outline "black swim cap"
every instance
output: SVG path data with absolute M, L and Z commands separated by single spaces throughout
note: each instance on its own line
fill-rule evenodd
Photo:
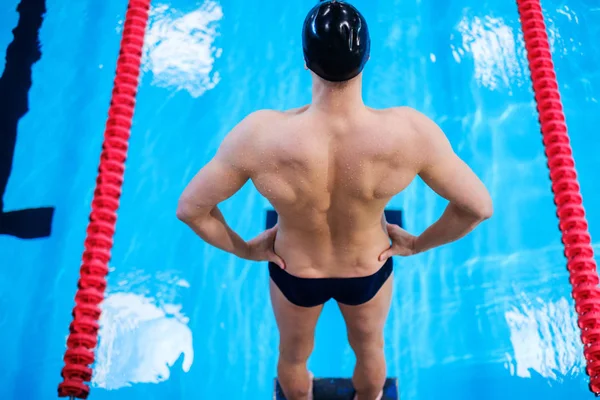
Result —
M 320 77 L 328 81 L 339 82 L 351 79 L 361 73 L 369 57 L 370 49 L 370 37 L 366 21 L 359 11 L 351 5 L 340 1 L 330 0 L 322 1 L 311 9 L 304 22 L 302 34 L 304 55 L 307 67 Z

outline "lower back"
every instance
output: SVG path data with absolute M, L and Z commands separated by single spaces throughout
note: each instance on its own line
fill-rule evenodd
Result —
M 378 256 L 389 247 L 389 239 L 382 224 L 381 214 L 373 217 L 369 220 L 356 221 L 348 221 L 344 223 L 336 223 L 325 218 L 307 218 L 308 213 L 286 216 L 285 212 L 280 214 L 278 231 L 275 244 L 275 250 L 286 262 L 287 272 L 296 276 L 311 278 L 367 276 L 375 272 L 383 264 L 378 261 Z

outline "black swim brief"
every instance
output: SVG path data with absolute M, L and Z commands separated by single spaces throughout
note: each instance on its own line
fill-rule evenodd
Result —
M 393 269 L 393 261 L 390 257 L 379 270 L 371 275 L 363 277 L 339 278 L 304 278 L 293 276 L 275 264 L 269 262 L 269 273 L 271 278 L 286 298 L 295 305 L 303 307 L 312 307 L 323 304 L 332 298 L 341 304 L 350 305 L 358 305 L 366 303 L 374 297 L 392 273 Z

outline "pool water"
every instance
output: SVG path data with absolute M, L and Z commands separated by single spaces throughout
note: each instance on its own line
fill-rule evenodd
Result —
M 458 154 L 472 167 L 490 189 L 495 203 L 495 216 L 462 241 L 411 258 L 397 259 L 392 309 L 385 333 L 389 375 L 399 377 L 402 400 L 451 399 L 591 399 L 570 291 L 515 2 L 496 0 L 353 0 L 369 21 L 373 44 L 364 79 L 365 102 L 372 107 L 413 106 L 433 118 L 443 127 Z M 300 37 L 301 22 L 314 1 L 171 0 L 153 2 L 106 299 L 103 311 L 91 398 L 95 400 L 212 399 L 268 399 L 272 394 L 279 338 L 269 303 L 267 265 L 240 260 L 204 244 L 174 217 L 177 199 L 187 182 L 212 156 L 224 135 L 245 115 L 259 108 L 292 108 L 310 102 L 310 77 L 303 67 Z M 0 174 L 4 219 L 0 240 L 0 398 L 50 400 L 56 396 L 68 330 L 125 10 L 124 1 L 7 0 L 0 2 L 0 53 L 9 50 L 0 61 Z M 595 39 L 600 36 L 600 7 L 592 0 L 543 0 L 543 4 L 592 237 L 600 238 L 600 143 L 595 132 L 600 124 L 600 53 Z M 337 306 L 327 304 L 318 326 L 315 351 L 308 364 L 316 376 L 349 377 L 355 363 Z M 419 234 L 441 214 L 446 203 L 418 180 L 390 203 L 390 208 L 403 210 L 405 228 Z M 268 202 L 249 184 L 220 208 L 231 226 L 246 239 L 263 230 Z

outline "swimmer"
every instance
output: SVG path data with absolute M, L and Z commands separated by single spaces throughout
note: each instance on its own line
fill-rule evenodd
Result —
M 176 215 L 209 244 L 248 260 L 268 261 L 271 301 L 280 335 L 277 377 L 288 400 L 306 400 L 312 397 L 312 379 L 306 363 L 313 349 L 315 328 L 324 303 L 331 299 L 337 302 L 346 323 L 349 343 L 356 356 L 353 383 L 357 400 L 373 400 L 381 398 L 386 375 L 383 330 L 391 303 L 393 266 L 392 256 L 407 257 L 454 241 L 466 235 L 492 214 L 491 198 L 483 184 L 467 165 L 455 154 L 446 136 L 434 122 L 416 110 L 406 107 L 375 109 L 365 106 L 362 96 L 362 72 L 369 58 L 370 40 L 367 22 L 356 8 L 343 1 L 322 1 L 308 12 L 302 32 L 305 63 L 312 77 L 312 103 L 303 107 L 287 111 L 260 110 L 248 115 L 226 136 L 213 159 L 197 173 L 181 196 Z M 449 203 L 442 216 L 418 237 L 385 221 L 384 210 L 390 199 L 405 189 L 417 176 Z M 250 179 L 279 215 L 278 224 L 247 243 L 228 226 L 217 205 L 232 196 Z

